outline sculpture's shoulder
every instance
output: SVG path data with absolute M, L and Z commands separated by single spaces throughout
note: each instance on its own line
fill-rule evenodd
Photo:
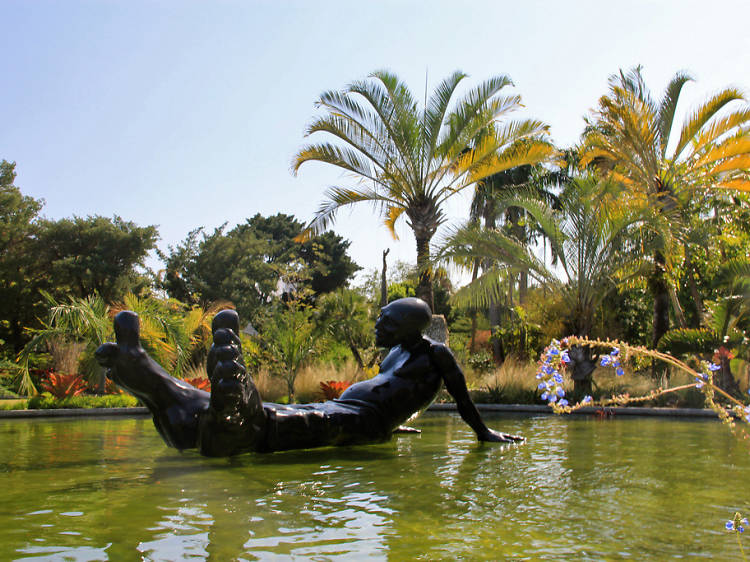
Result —
M 453 368 L 456 366 L 456 362 L 452 352 L 446 344 L 433 340 L 426 336 L 422 336 L 430 357 L 436 365 L 442 368 Z

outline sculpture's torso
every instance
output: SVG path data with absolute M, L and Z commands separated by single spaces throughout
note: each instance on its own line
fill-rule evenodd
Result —
M 435 398 L 441 387 L 442 378 L 430 360 L 429 351 L 430 342 L 422 340 L 417 349 L 407 350 L 399 346 L 392 348 L 382 363 L 380 369 L 380 373 L 371 379 L 352 385 L 340 397 L 336 402 L 362 404 L 375 409 L 392 431 L 415 413 L 428 406 Z

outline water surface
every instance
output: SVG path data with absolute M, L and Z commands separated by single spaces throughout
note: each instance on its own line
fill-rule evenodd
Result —
M 412 424 L 424 430 L 420 436 L 403 435 L 386 444 L 210 459 L 165 448 L 149 419 L 0 420 L 0 560 L 132 560 L 379 559 L 660 560 L 671 558 L 732 560 L 740 555 L 735 539 L 722 525 L 737 510 L 750 515 L 750 495 L 747 491 L 750 450 L 717 422 L 642 418 L 599 420 L 576 417 L 485 417 L 491 427 L 526 435 L 530 441 L 524 446 L 482 445 L 455 414 L 427 414 Z

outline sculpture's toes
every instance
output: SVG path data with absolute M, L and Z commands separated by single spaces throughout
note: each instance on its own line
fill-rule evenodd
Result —
M 116 314 L 114 321 L 114 327 L 116 336 L 116 340 L 119 345 L 124 345 L 130 347 L 137 347 L 139 344 L 139 337 L 140 333 L 139 324 L 139 316 L 134 312 L 126 310 Z
M 114 364 L 114 362 L 119 351 L 118 345 L 111 342 L 100 345 L 95 352 L 96 361 L 103 367 L 111 368 Z
M 216 333 L 220 329 L 230 329 L 234 334 L 239 335 L 239 317 L 236 310 L 226 309 L 221 311 L 213 318 L 212 325 L 212 333 Z

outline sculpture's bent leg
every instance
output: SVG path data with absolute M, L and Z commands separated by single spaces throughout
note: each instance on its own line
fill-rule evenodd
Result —
M 209 408 L 209 394 L 169 375 L 163 368 L 150 358 L 140 344 L 138 315 L 130 311 L 122 311 L 113 319 L 117 343 L 105 343 L 97 349 L 95 354 L 98 362 L 103 366 L 108 368 L 107 376 L 117 384 L 141 400 L 151 413 L 157 430 L 168 445 L 182 450 L 196 447 L 198 435 L 198 423 L 200 415 Z
M 214 342 L 209 353 L 207 364 L 208 374 L 211 381 L 211 394 L 209 408 L 201 415 L 198 447 L 202 455 L 210 456 L 227 456 L 252 450 L 258 450 L 266 432 L 266 416 L 260 395 L 244 365 L 239 335 L 239 318 L 234 310 L 225 310 L 216 315 L 212 323 Z

